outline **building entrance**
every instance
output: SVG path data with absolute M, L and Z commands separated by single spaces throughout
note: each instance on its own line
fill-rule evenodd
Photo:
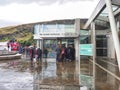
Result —
M 48 50 L 48 58 L 56 58 L 56 48 L 57 48 L 59 44 L 64 45 L 66 47 L 69 45 L 73 45 L 74 47 L 74 39 L 72 38 L 70 39 L 47 39 L 43 40 L 43 50 L 46 49 Z
M 77 61 L 78 60 L 80 59 L 79 47 L 80 41 L 79 37 L 80 35 L 80 19 L 77 19 L 73 22 L 75 23 L 56 23 L 40 24 L 36 24 L 34 27 L 34 35 L 33 35 L 35 40 L 37 40 L 37 47 L 39 47 L 43 49 L 46 48 L 48 49 L 48 57 L 55 58 L 56 54 L 55 50 L 58 44 L 65 44 L 66 48 L 67 46 L 68 45 L 70 44 L 74 45 L 74 46 L 76 50 L 76 56 L 75 56 Z

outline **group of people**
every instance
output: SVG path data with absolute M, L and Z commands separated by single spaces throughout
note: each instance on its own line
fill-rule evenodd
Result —
M 14 41 L 11 40 L 7 42 L 7 45 L 8 51 L 18 51 L 20 46 L 20 45 L 16 40 Z
M 60 62 L 73 61 L 75 60 L 75 49 L 73 45 L 68 45 L 68 47 L 65 47 L 65 45 L 58 45 L 58 47 L 56 49 L 56 62 Z M 36 59 L 36 61 L 40 62 L 38 61 L 42 61 L 42 55 L 44 51 L 44 55 L 45 59 L 47 58 L 48 54 L 48 50 L 46 49 L 45 48 L 43 52 L 40 48 L 36 48 L 34 45 L 32 48 L 31 46 L 30 52 L 30 56 L 31 64 L 32 64 L 34 59 Z
M 75 49 L 73 45 L 68 45 L 67 49 L 65 46 L 66 45 L 59 45 L 56 50 L 56 61 L 59 62 L 72 61 L 76 60 L 75 59 Z
M 34 59 L 36 63 L 37 60 L 38 63 L 42 61 L 42 55 L 44 55 L 45 59 L 47 58 L 48 54 L 48 50 L 45 48 L 42 52 L 42 49 L 38 48 L 37 49 L 35 45 L 33 46 L 31 46 L 30 51 L 30 55 L 31 65 L 33 65 L 33 63 Z

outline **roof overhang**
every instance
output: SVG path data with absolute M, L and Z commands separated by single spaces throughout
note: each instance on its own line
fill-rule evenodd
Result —
M 88 27 L 91 23 L 92 22 L 94 21 L 105 8 L 106 7 L 105 0 L 100 0 L 98 4 L 90 17 L 84 26 L 83 29 L 87 29 Z M 120 6 L 120 1 L 118 0 L 111 0 L 113 6 L 114 5 Z M 114 12 L 114 14 L 115 16 L 119 14 L 120 12 L 120 8 Z M 105 19 L 104 18 L 104 20 L 105 20 Z M 107 19 L 107 21 L 108 21 L 108 20 Z
M 115 5 L 120 6 L 120 0 L 111 0 L 113 5 Z
M 87 28 L 90 24 L 90 23 L 96 19 L 96 18 L 102 11 L 105 7 L 105 1 L 104 0 L 100 0 L 100 1 L 95 9 L 92 14 L 83 28 L 83 29 L 87 29 Z

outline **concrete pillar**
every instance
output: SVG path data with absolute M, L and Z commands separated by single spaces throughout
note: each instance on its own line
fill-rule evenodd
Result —
M 37 41 L 37 46 L 36 44 L 37 48 L 40 47 L 40 43 L 38 38 Z
M 113 38 L 115 50 L 116 50 L 116 54 L 118 63 L 119 70 L 120 72 L 120 42 L 119 41 L 117 29 L 114 16 L 113 14 L 112 7 L 111 0 L 105 0 L 106 4 L 106 8 L 108 9 L 108 13 L 109 17 L 111 30 Z
M 40 42 L 40 49 L 44 48 L 43 47 L 43 40 L 41 38 L 39 44 Z
M 117 23 L 117 30 L 119 33 L 120 22 L 118 20 Z
M 79 48 L 80 43 L 80 39 L 78 38 L 76 38 L 75 41 L 75 58 L 76 60 L 80 60 L 80 46 Z
M 76 55 L 76 60 L 80 60 L 80 49 L 79 44 L 80 46 L 80 40 L 78 36 L 75 40 L 75 47 L 76 53 L 75 51 Z M 75 25 L 76 33 L 81 33 L 80 32 L 80 19 L 76 19 L 75 21 Z M 79 34 L 79 35 L 80 35 L 81 34 Z
M 96 59 L 95 61 L 96 57 L 96 41 L 95 28 L 95 23 L 93 21 L 91 24 L 91 35 L 92 37 L 91 38 L 93 46 L 93 90 L 97 90 L 95 89 L 95 85 L 96 71 L 96 65 L 95 67 Z
M 79 85 L 81 85 L 80 71 L 80 45 L 79 47 L 80 43 L 80 37 L 79 36 L 77 37 L 76 37 L 75 41 L 74 45 L 75 43 L 75 54 L 76 56 L 75 57 L 78 62 L 78 75 L 79 81 Z M 80 35 L 80 19 L 76 19 L 75 22 L 75 29 L 76 33 L 78 33 Z
M 60 39 L 60 45 L 62 45 L 62 39 Z
M 43 54 L 43 40 L 44 39 L 40 38 L 39 43 L 39 47 L 42 51 Z M 42 54 L 42 56 L 43 56 L 43 55 Z

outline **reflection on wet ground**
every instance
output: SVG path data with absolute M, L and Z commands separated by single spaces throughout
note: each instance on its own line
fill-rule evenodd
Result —
M 72 62 L 63 62 L 57 63 L 56 64 L 55 59 L 47 59 L 47 61 L 46 62 L 43 58 L 43 62 L 36 63 L 35 62 L 33 67 L 30 66 L 30 62 L 25 60 L 17 60 L 0 62 L 0 77 L 3 77 L 1 78 L 0 79 L 0 90 L 120 90 L 120 73 L 119 73 L 117 64 L 115 60 L 106 59 L 102 58 L 100 60 L 100 58 L 96 60 L 96 64 L 94 69 L 92 60 L 85 59 L 81 60 L 80 68 L 81 72 L 79 72 L 79 65 L 78 61 Z M 93 72 L 95 69 L 95 75 Z M 93 78 L 94 76 L 95 78 L 95 79 Z M 79 81 L 80 79 L 80 83 Z
M 49 62 L 44 62 L 41 64 L 40 65 L 41 71 L 38 73 L 39 72 L 35 73 L 34 77 L 34 81 L 35 85 L 34 90 L 40 90 L 38 89 L 43 90 L 41 89 L 45 90 L 46 87 L 52 90 L 80 90 L 79 79 L 79 78 L 76 72 L 76 62 L 63 62 L 65 63 L 60 62 L 56 64 L 55 60 L 51 62 L 47 61 Z M 47 88 L 46 90 L 48 90 Z
M 100 59 L 100 58 L 95 62 L 97 62 L 96 71 L 96 90 L 98 89 L 99 90 L 99 89 L 104 90 L 120 90 L 120 73 L 118 69 L 118 66 L 116 60 L 106 59 Z
M 94 78 L 95 82 L 94 80 L 95 84 L 95 90 L 120 90 L 120 74 L 118 70 L 118 66 L 115 60 L 108 59 L 104 58 L 99 58 L 98 60 L 97 58 L 95 65 L 96 65 L 94 69 L 91 67 L 93 67 L 93 63 L 91 59 L 90 61 L 88 60 L 84 60 L 80 62 L 82 62 L 81 65 L 82 63 L 84 68 L 87 64 L 89 65 L 85 68 L 89 68 L 85 70 L 83 68 L 80 68 L 84 70 L 81 71 L 81 73 L 88 75 L 86 74 L 93 76 L 93 70 L 95 70 L 95 75 L 94 73 L 95 80 Z M 94 83 L 93 84 L 94 86 Z
M 24 71 L 25 69 L 23 71 L 22 67 L 23 68 L 22 66 L 24 66 L 23 61 L 19 60 L 10 60 L 5 61 L 0 61 L 0 78 L 1 76 L 0 81 L 0 90 L 33 90 L 33 75 L 31 73 Z M 20 69 L 22 70 L 19 70 Z

